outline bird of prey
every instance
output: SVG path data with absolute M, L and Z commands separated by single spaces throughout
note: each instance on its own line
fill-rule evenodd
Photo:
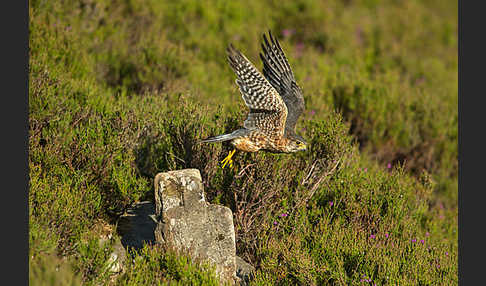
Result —
M 302 92 L 295 80 L 293 73 L 286 57 L 277 39 L 269 32 L 269 40 L 264 33 L 260 57 L 263 63 L 263 74 L 239 51 L 230 44 L 227 50 L 229 64 L 237 76 L 236 83 L 244 101 L 249 109 L 249 113 L 242 127 L 230 133 L 207 138 L 200 142 L 218 142 L 229 141 L 235 147 L 221 163 L 223 168 L 229 163 L 231 168 L 233 164 L 232 157 L 237 149 L 246 152 L 255 152 L 262 150 L 274 153 L 288 153 L 306 150 L 307 144 L 305 140 L 295 132 L 295 125 L 304 108 L 304 100 Z

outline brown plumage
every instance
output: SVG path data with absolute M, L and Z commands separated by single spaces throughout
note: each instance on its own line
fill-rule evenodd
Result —
M 263 63 L 263 74 L 259 72 L 253 64 L 239 51 L 230 45 L 227 50 L 229 64 L 237 76 L 236 82 L 245 103 L 249 109 L 249 113 L 241 128 L 231 133 L 208 138 L 200 142 L 220 142 L 229 140 L 236 149 L 247 152 L 256 152 L 260 150 L 265 150 L 271 152 L 282 152 L 287 153 L 301 151 L 306 149 L 306 141 L 295 132 L 295 125 L 304 108 L 304 101 L 302 93 L 295 80 L 294 76 L 287 59 L 277 39 L 269 31 L 269 40 L 263 35 L 264 42 L 262 44 L 263 53 L 259 53 Z M 230 151 L 230 154 L 223 162 L 232 164 L 231 157 L 234 153 Z

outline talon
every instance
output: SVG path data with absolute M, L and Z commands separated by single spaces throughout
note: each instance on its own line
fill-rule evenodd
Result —
M 232 168 L 233 164 L 233 160 L 231 159 L 234 154 L 236 151 L 236 149 L 235 149 L 231 151 L 230 151 L 227 157 L 222 160 L 221 163 L 223 163 L 222 168 L 226 168 L 224 167 L 229 163 L 230 168 Z

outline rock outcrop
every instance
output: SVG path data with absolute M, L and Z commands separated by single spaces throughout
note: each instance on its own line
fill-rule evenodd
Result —
M 239 279 L 240 285 L 248 285 L 250 281 L 252 278 L 253 273 L 255 269 L 253 266 L 241 258 L 237 256 L 236 257 L 236 275 Z
M 197 169 L 184 169 L 186 170 L 171 171 L 157 174 L 154 181 L 155 187 L 156 216 L 158 223 L 155 232 L 155 240 L 189 254 L 194 259 L 208 261 L 215 266 L 217 274 L 222 281 L 233 283 L 239 280 L 236 275 L 236 253 L 235 236 L 232 211 L 224 206 L 209 204 L 205 199 L 201 176 Z
M 121 237 L 121 243 L 123 247 L 137 251 L 142 248 L 144 244 L 161 244 L 188 254 L 196 261 L 208 261 L 214 265 L 221 282 L 244 285 L 248 284 L 254 270 L 253 266 L 236 256 L 235 232 L 233 222 L 233 215 L 230 209 L 224 206 L 211 204 L 206 201 L 200 172 L 196 169 L 185 169 L 157 174 L 154 180 L 155 194 L 155 206 L 152 202 L 146 201 L 137 203 L 124 214 L 118 222 L 117 232 Z M 118 258 L 123 256 L 113 253 L 113 272 L 119 272 L 122 266 Z

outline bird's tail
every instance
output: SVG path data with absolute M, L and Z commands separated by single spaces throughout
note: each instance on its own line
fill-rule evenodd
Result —
M 232 139 L 236 137 L 232 134 L 234 133 L 229 133 L 231 134 L 226 134 L 210 137 L 207 138 L 199 141 L 201 143 L 205 143 L 220 142 L 227 141 Z
M 231 140 L 235 138 L 240 137 L 244 135 L 249 131 L 245 129 L 239 129 L 233 132 L 228 134 L 226 134 L 209 137 L 205 139 L 199 141 L 199 143 L 206 143 L 221 142 Z

